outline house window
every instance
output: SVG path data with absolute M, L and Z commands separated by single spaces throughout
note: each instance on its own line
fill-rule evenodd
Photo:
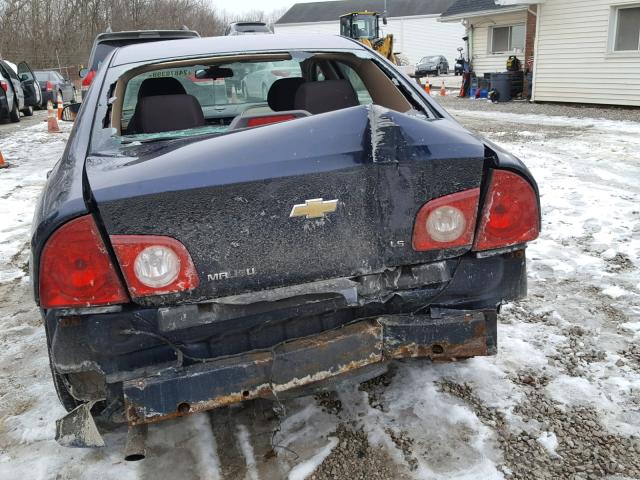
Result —
M 519 25 L 492 27 L 491 44 L 491 53 L 496 53 L 511 52 L 517 49 L 523 52 L 525 41 L 525 24 Z
M 614 51 L 636 51 L 640 50 L 640 4 L 631 6 L 617 7 L 615 14 L 615 22 Z

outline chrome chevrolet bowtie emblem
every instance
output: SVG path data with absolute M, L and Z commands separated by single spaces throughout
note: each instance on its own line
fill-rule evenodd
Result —
M 315 199 L 306 200 L 304 204 L 298 204 L 294 205 L 290 213 L 290 217 L 299 217 L 304 216 L 308 219 L 325 217 L 325 215 L 336 211 L 338 202 L 338 199 L 325 201 L 321 198 Z

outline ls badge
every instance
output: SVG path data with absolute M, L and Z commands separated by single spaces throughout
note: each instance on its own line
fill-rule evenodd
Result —
M 290 217 L 300 217 L 304 216 L 308 219 L 325 217 L 329 213 L 335 212 L 338 204 L 338 199 L 325 201 L 321 198 L 306 200 L 304 204 L 298 204 L 294 205 L 290 213 Z

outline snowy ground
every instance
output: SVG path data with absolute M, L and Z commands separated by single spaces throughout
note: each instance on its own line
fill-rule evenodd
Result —
M 338 394 L 285 402 L 286 413 L 279 422 L 269 405 L 258 402 L 157 425 L 150 428 L 148 460 L 130 465 L 122 460 L 124 429 L 106 435 L 107 447 L 97 451 L 64 449 L 53 441 L 55 419 L 63 414 L 50 380 L 43 327 L 30 295 L 27 266 L 29 230 L 33 208 L 47 171 L 62 153 L 67 133 L 49 136 L 41 123 L 0 138 L 0 149 L 13 167 L 0 171 L 0 479 L 99 479 L 167 478 L 194 479 L 349 478 L 491 479 L 508 478 L 640 478 L 640 123 L 456 110 L 459 120 L 522 158 L 532 170 L 542 190 L 543 236 L 528 249 L 530 288 L 528 300 L 505 306 L 499 325 L 499 355 L 445 365 L 421 361 L 399 363 L 391 372 L 360 387 L 343 388 Z

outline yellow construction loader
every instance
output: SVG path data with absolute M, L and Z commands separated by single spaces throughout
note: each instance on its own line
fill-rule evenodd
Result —
M 379 22 L 380 20 L 380 13 L 364 11 L 362 12 L 353 12 L 340 16 L 340 35 L 355 39 L 372 48 L 395 64 L 397 63 L 393 50 L 394 43 L 392 33 L 381 38 Z M 386 25 L 386 19 L 384 16 L 383 21 Z

